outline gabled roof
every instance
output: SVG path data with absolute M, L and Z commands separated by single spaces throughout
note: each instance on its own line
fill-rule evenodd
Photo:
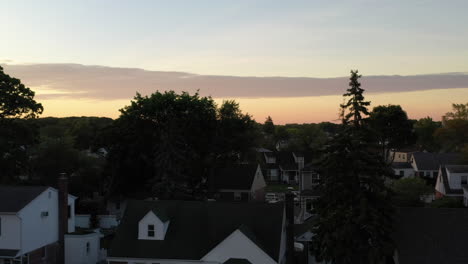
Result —
M 251 262 L 246 259 L 232 258 L 229 259 L 225 262 L 222 264 L 252 264 Z
M 44 186 L 0 186 L 0 212 L 9 213 L 17 213 L 33 200 L 47 189 L 50 187 Z
M 447 172 L 445 167 L 441 167 L 441 175 L 445 190 L 445 194 L 449 195 L 462 194 L 463 194 L 463 190 L 461 189 L 452 189 L 450 186 L 448 179 Z
M 414 159 L 416 163 L 417 168 L 419 171 L 424 170 L 434 170 L 432 171 L 438 170 L 440 166 L 448 165 L 459 164 L 461 157 L 460 153 L 438 153 L 420 152 L 416 152 L 412 154 Z
M 274 260 L 278 260 L 283 221 L 283 204 L 238 203 L 183 201 L 129 201 L 125 212 L 109 251 L 108 257 L 127 258 L 174 259 L 199 260 L 242 225 L 250 237 L 254 236 L 257 244 L 261 244 L 267 254 Z M 164 240 L 138 240 L 138 223 L 145 214 L 151 210 L 165 212 L 171 221 Z
M 253 182 L 258 166 L 257 164 L 236 164 L 228 167 L 220 168 L 216 168 L 214 171 L 214 185 L 216 189 L 223 189 L 246 190 L 250 190 L 252 186 Z
M 449 165 L 445 166 L 447 170 L 451 173 L 468 173 L 468 165 Z
M 452 263 L 468 263 L 468 251 L 466 248 L 466 240 L 468 236 L 468 210 L 463 208 L 399 208 L 396 215 L 394 239 L 396 243 L 399 257 L 399 264 L 412 264 L 416 263 L 429 264 Z
M 392 168 L 397 169 L 412 169 L 412 165 L 408 162 L 393 162 L 391 165 Z

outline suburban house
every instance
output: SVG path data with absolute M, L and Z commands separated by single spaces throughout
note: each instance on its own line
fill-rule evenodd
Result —
M 215 168 L 213 176 L 214 188 L 216 193 L 215 197 L 220 200 L 227 201 L 240 201 L 263 200 L 265 195 L 264 191 L 266 184 L 260 165 L 256 164 L 235 164 L 227 167 L 219 168 Z
M 184 264 L 198 263 L 211 264 L 241 263 L 262 264 L 285 263 L 286 253 L 286 211 L 282 204 L 215 202 L 160 200 L 162 201 L 129 201 L 121 223 L 118 228 L 107 258 L 108 263 L 139 263 L 150 264 L 154 263 L 165 264 L 173 263 Z
M 415 172 L 411 163 L 407 162 L 394 162 L 391 164 L 391 168 L 393 169 L 395 176 L 399 177 L 400 178 L 406 178 L 413 177 L 415 176 Z
M 468 235 L 468 210 L 463 208 L 411 208 L 398 208 L 396 214 L 394 239 L 397 248 L 393 263 L 406 264 L 411 264 L 420 263 L 429 264 L 452 263 L 468 263 L 468 252 L 466 242 Z
M 297 218 L 298 222 L 302 222 L 311 216 L 311 212 L 313 208 L 313 200 L 317 199 L 321 194 L 319 187 L 320 180 L 320 176 L 316 169 L 314 168 L 312 164 L 306 164 L 302 169 L 300 173 L 299 190 L 299 212 Z
M 445 196 L 451 197 L 455 197 L 464 198 L 464 190 L 468 185 L 468 165 L 448 165 L 440 167 L 439 172 L 436 183 L 435 190 L 435 198 L 441 198 Z
M 59 181 L 59 190 L 51 187 L 41 186 L 0 186 L 0 263 L 4 264 L 17 263 L 27 264 L 44 263 L 64 263 L 64 233 L 71 233 L 75 231 L 75 197 L 67 194 L 66 187 L 62 189 Z
M 389 155 L 389 161 L 392 162 L 402 163 L 406 163 L 410 162 L 412 153 L 416 152 L 412 149 L 399 149 L 397 150 L 393 149 L 395 150 L 390 150 Z
M 280 151 L 276 152 L 263 152 L 262 169 L 265 173 L 267 181 L 274 182 L 279 182 L 291 184 L 298 184 L 300 176 L 300 172 L 304 167 L 305 163 L 309 161 L 308 160 L 305 154 L 298 152 L 293 152 Z
M 457 153 L 441 153 L 419 152 L 414 152 L 411 156 L 410 162 L 415 172 L 415 176 L 430 178 L 436 178 L 438 174 L 440 166 L 451 165 L 455 165 L 460 163 L 461 155 Z

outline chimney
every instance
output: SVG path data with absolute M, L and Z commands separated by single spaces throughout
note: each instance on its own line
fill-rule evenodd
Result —
M 285 200 L 286 222 L 286 263 L 289 264 L 294 264 L 294 195 L 290 192 L 289 191 L 286 195 Z
M 66 173 L 61 173 L 58 179 L 58 195 L 59 217 L 59 251 L 57 263 L 61 263 L 61 264 L 65 263 L 65 244 L 64 237 L 68 230 L 68 181 Z

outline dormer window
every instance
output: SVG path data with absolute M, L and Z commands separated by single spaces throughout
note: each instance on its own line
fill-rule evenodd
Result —
M 155 237 L 155 226 L 153 225 L 148 225 L 148 237 Z

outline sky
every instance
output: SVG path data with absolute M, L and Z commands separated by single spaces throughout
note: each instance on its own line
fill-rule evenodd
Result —
M 0 63 L 8 74 L 19 78 L 37 93 L 37 98 L 45 107 L 44 116 L 88 115 L 118 117 L 118 109 L 128 104 L 137 90 L 146 95 L 156 90 L 200 90 L 203 95 L 212 95 L 219 103 L 224 99 L 236 99 L 244 111 L 252 114 L 260 123 L 270 114 L 277 123 L 333 121 L 336 117 L 337 109 L 347 85 L 346 77 L 351 69 L 358 69 L 363 75 L 363 84 L 373 105 L 384 104 L 401 104 L 411 118 L 431 116 L 437 119 L 450 109 L 452 103 L 468 102 L 468 30 L 467 1 L 411 0 L 372 0 L 334 1 L 330 0 L 298 1 L 265 0 L 171 1 L 66 0 L 48 1 L 0 0 L 0 30 L 2 37 L 0 44 Z

